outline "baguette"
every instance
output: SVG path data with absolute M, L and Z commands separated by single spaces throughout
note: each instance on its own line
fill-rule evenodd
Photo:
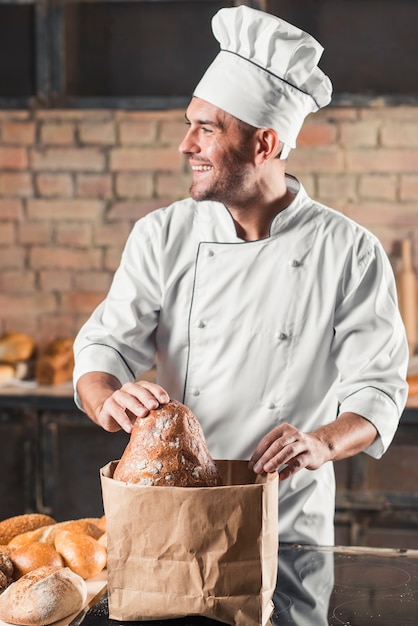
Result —
M 82 609 L 87 599 L 87 586 L 83 579 L 68 568 L 49 567 L 45 566 L 37 569 L 19 579 L 8 587 L 0 596 L 0 619 L 8 623 L 26 626 L 44 626 L 65 618 Z
M 47 515 L 35 513 L 30 514 L 25 514 L 8 518 L 0 522 L 0 544 L 7 544 L 16 536 L 22 533 L 34 530 L 43 526 L 55 524 L 56 522 L 53 518 Z

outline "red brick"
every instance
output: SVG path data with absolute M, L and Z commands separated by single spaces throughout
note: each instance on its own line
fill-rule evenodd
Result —
M 85 270 L 92 269 L 100 269 L 102 266 L 102 250 L 89 250 L 66 248 L 55 248 L 50 246 L 48 247 L 33 247 L 30 252 L 30 266 L 37 269 L 41 269 L 56 268 Z
M 127 202 L 118 202 L 113 204 L 107 214 L 107 218 L 109 221 L 116 220 L 129 220 L 134 221 L 144 216 L 153 210 L 162 207 L 167 206 L 174 201 L 171 199 L 158 199 L 156 200 L 142 200 Z
M 118 267 L 120 263 L 121 257 L 121 249 L 112 247 L 106 249 L 104 261 L 104 269 L 108 270 L 114 273 Z
M 34 195 L 32 176 L 30 172 L 9 172 L 7 173 L 0 173 L 0 195 L 6 196 L 25 197 L 30 197 Z
M 26 148 L 20 147 L 0 147 L 0 168 L 5 170 L 10 169 L 26 169 L 28 165 L 28 157 Z
M 57 304 L 55 296 L 51 294 L 35 293 L 30 295 L 22 294 L 5 294 L 0 292 L 0 310 L 3 316 L 6 314 L 8 318 L 21 318 L 23 313 L 25 318 L 35 317 L 47 313 L 51 313 L 57 311 Z
M 355 176 L 343 174 L 332 176 L 322 174 L 318 176 L 318 191 L 321 198 L 332 202 L 337 199 L 353 200 L 357 197 L 356 190 L 357 179 Z
M 302 128 L 297 141 L 298 146 L 323 146 L 332 145 L 335 143 L 337 135 L 337 130 L 336 126 L 328 123 L 306 123 Z
M 0 290 L 4 292 L 15 293 L 20 293 L 20 294 L 32 292 L 36 290 L 36 276 L 34 272 L 26 269 L 22 270 L 3 270 L 0 274 Z
M 372 107 L 362 108 L 358 110 L 361 119 L 367 120 L 371 119 L 376 120 L 380 120 L 392 122 L 395 120 L 404 122 L 411 121 L 417 121 L 417 106 L 387 106 L 383 105 L 378 107 Z
M 397 195 L 398 183 L 398 177 L 395 175 L 371 174 L 364 174 L 360 177 L 359 192 L 361 198 L 376 199 L 395 201 Z
M 12 245 L 6 246 L 0 247 L 0 267 L 3 272 L 7 268 L 23 268 L 25 265 L 26 254 L 25 249 L 20 246 L 16 245 Z M 0 311 L 1 313 L 1 306 Z
M 76 292 L 62 293 L 62 309 L 68 312 L 90 314 L 98 305 L 103 299 L 104 294 L 93 292 L 95 293 L 83 292 L 84 293 Z
M 28 120 L 32 114 L 27 110 L 12 110 L 0 110 L 0 121 L 3 120 L 7 121 L 16 120 L 22 121 L 23 120 Z
M 11 221 L 0 221 L 0 245 L 12 245 L 17 243 L 16 238 L 16 224 Z
M 126 145 L 148 145 L 156 141 L 157 133 L 157 123 L 153 120 L 130 120 L 128 121 L 121 121 L 119 124 L 119 135 L 121 144 Z
M 65 146 L 72 145 L 74 141 L 74 136 L 75 128 L 74 124 L 66 122 L 65 123 L 53 122 L 45 122 L 41 124 L 40 136 L 40 140 L 43 145 Z
M 100 219 L 103 213 L 104 205 L 102 201 L 98 200 L 76 199 L 34 199 L 28 200 L 27 209 L 28 216 L 33 219 L 78 220 L 93 220 Z
M 23 222 L 19 223 L 18 230 L 18 239 L 20 243 L 24 245 L 28 244 L 35 245 L 47 245 L 51 243 L 52 239 L 52 226 L 51 222 L 41 220 L 41 221 L 26 220 Z
M 64 222 L 62 223 L 58 223 L 55 228 L 55 233 L 56 243 L 64 246 L 81 247 L 85 247 L 91 245 L 92 241 L 92 224 L 83 222 L 81 224 L 74 222 Z
M 356 147 L 368 147 L 372 148 L 377 146 L 379 141 L 379 130 L 380 126 L 379 122 L 369 120 L 371 121 L 365 121 L 354 123 L 342 123 L 340 126 L 340 142 L 342 146 L 349 147 L 351 146 Z
M 110 169 L 114 171 L 118 170 L 127 171 L 133 171 L 137 170 L 148 171 L 181 171 L 184 165 L 184 157 L 178 152 L 176 148 L 165 148 L 155 149 L 145 148 L 141 149 L 127 148 L 117 148 L 110 151 Z
M 156 195 L 159 197 L 168 197 L 180 199 L 189 196 L 189 191 L 192 181 L 191 173 L 187 174 L 176 174 L 172 175 L 168 174 L 156 174 Z
M 31 159 L 33 169 L 37 171 L 43 170 L 58 171 L 66 170 L 79 172 L 92 171 L 103 171 L 105 164 L 105 158 L 100 150 L 92 148 L 67 148 L 49 148 L 42 150 L 35 150 L 32 152 Z
M 64 270 L 46 269 L 39 272 L 40 286 L 43 292 L 56 292 L 54 291 L 62 292 L 71 290 L 73 286 L 73 272 L 70 270 Z
M 159 137 L 160 141 L 164 144 L 169 144 L 173 145 L 178 146 L 185 136 L 188 129 L 184 119 L 181 121 L 164 121 L 160 123 L 159 133 Z
M 110 122 L 94 123 L 95 122 L 84 123 L 80 123 L 79 128 L 79 138 L 80 142 L 85 144 L 108 145 L 114 145 L 116 136 L 114 124 L 111 120 Z
M 156 121 L 184 120 L 185 109 L 171 109 L 167 110 L 131 111 L 121 110 L 115 111 L 115 120 L 127 120 L 131 121 L 135 120 L 144 121 L 149 120 Z
M 38 329 L 38 322 L 36 317 L 31 317 L 25 316 L 24 310 L 21 311 L 10 317 L 12 318 L 7 317 L 4 321 L 2 332 L 23 332 L 33 337 L 37 337 Z M 0 320 L 1 323 L 1 317 Z
M 25 122 L 11 121 L 1 123 L 1 134 L 3 144 L 28 145 L 34 144 L 35 136 L 35 124 L 32 122 Z
M 131 198 L 150 198 L 153 194 L 154 189 L 153 176 L 151 173 L 145 173 L 138 172 L 134 173 L 122 173 L 117 175 L 116 180 L 116 193 L 118 197 L 130 199 Z
M 382 127 L 381 138 L 382 146 L 386 147 L 405 148 L 418 148 L 418 119 L 416 123 L 387 123 Z
M 288 171 L 296 176 L 300 173 L 321 173 L 332 174 L 342 173 L 345 171 L 343 154 L 335 147 L 307 148 L 298 148 L 290 152 L 288 163 Z
M 361 173 L 365 172 L 372 173 L 416 173 L 418 170 L 418 151 L 408 150 L 384 149 L 368 150 L 356 150 L 348 151 L 346 155 L 346 166 L 349 171 Z
M 102 294 L 106 293 L 108 291 L 113 275 L 111 272 L 82 272 L 77 275 L 75 287 L 77 292 L 84 293 L 88 292 L 93 293 L 98 292 Z
M 73 316 L 68 314 L 62 313 L 48 314 L 44 314 L 38 322 L 37 336 L 38 336 L 40 342 L 44 345 L 58 338 L 74 338 L 78 329 Z
M 62 109 L 52 109 L 48 110 L 44 109 L 45 110 L 37 110 L 36 115 L 37 119 L 41 120 L 56 121 L 67 121 L 72 120 L 77 121 L 94 120 L 92 121 L 111 119 L 113 115 L 113 110 L 89 109 L 70 109 L 66 110 Z
M 0 220 L 15 220 L 17 221 L 23 219 L 23 210 L 22 201 L 18 199 L 12 199 L 8 198 L 2 199 L 0 197 Z
M 76 176 L 76 194 L 78 197 L 91 198 L 100 198 L 107 199 L 112 197 L 112 177 L 108 174 L 80 174 Z
M 397 228 L 402 229 L 409 229 L 412 231 L 416 229 L 417 219 L 416 203 L 407 204 L 403 203 L 399 203 L 363 201 L 361 204 L 356 203 L 348 208 L 347 215 L 356 221 L 369 227 L 379 225 L 391 228 L 393 230 Z
M 401 200 L 418 200 L 418 174 L 414 175 L 407 175 L 401 176 L 400 193 Z
M 46 197 L 62 197 L 66 198 L 73 196 L 73 182 L 70 174 L 63 173 L 59 174 L 51 173 L 43 173 L 36 176 L 36 183 L 37 189 L 40 195 Z
M 94 227 L 93 237 L 94 245 L 99 246 L 114 246 L 121 250 L 127 239 L 131 228 L 130 224 L 125 221 L 118 222 L 115 222 L 103 224 L 95 224 Z

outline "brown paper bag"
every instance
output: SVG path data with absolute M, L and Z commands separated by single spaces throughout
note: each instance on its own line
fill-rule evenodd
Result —
M 112 478 L 117 462 L 113 461 L 101 470 L 102 491 L 107 525 L 109 613 L 111 619 L 137 621 L 168 619 L 189 615 L 202 615 L 234 626 L 265 626 L 268 622 L 273 608 L 272 597 L 276 583 L 278 547 L 278 480 L 276 474 L 258 477 L 248 469 L 247 461 L 217 461 L 225 486 L 205 488 L 150 487 L 116 481 Z

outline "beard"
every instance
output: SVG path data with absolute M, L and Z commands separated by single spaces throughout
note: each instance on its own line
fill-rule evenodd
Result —
M 216 168 L 210 171 L 209 175 L 200 180 L 193 182 L 189 190 L 190 196 L 197 201 L 202 201 L 207 200 L 220 202 L 228 206 L 244 201 L 248 201 L 248 195 L 250 191 L 250 165 L 243 155 L 245 154 L 245 147 L 224 154 L 222 158 L 218 160 Z

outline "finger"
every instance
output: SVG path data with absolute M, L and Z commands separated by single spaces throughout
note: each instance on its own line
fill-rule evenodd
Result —
M 157 384 L 147 381 L 141 381 L 141 380 L 136 383 L 139 388 L 147 390 L 150 394 L 158 400 L 159 404 L 166 404 L 170 401 L 170 397 L 168 393 L 164 388 Z
M 278 440 L 274 441 L 271 445 L 255 464 L 253 469 L 256 473 L 267 472 L 272 472 L 277 470 L 281 466 L 288 463 L 305 449 L 302 443 L 296 439 L 293 435 L 290 435 L 285 438 L 283 437 Z

